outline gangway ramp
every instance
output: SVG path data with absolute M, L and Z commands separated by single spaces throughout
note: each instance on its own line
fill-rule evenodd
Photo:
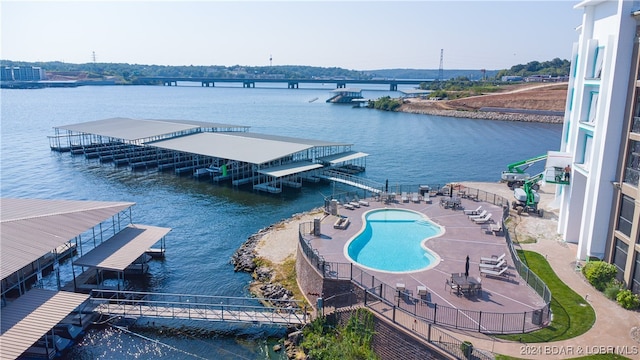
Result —
M 329 181 L 333 181 L 341 183 L 362 189 L 378 194 L 382 192 L 384 185 L 374 181 L 353 175 L 338 171 L 334 170 L 325 170 L 318 176 L 324 179 Z
M 90 299 L 94 306 L 94 311 L 107 316 L 120 316 L 138 318 L 142 317 L 190 320 L 276 325 L 288 326 L 305 324 L 311 320 L 307 308 L 302 302 L 294 300 L 275 300 L 247 297 L 231 297 L 181 294 L 155 293 L 107 290 L 93 290 Z M 271 303 L 275 306 L 265 306 L 264 303 Z

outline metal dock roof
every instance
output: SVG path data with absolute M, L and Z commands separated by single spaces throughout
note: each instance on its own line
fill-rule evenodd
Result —
M 270 167 L 264 170 L 260 170 L 256 172 L 266 175 L 271 176 L 278 178 L 294 174 L 316 169 L 324 167 L 322 165 L 317 163 L 313 163 L 309 161 L 302 161 L 278 166 Z
M 130 141 L 150 138 L 185 131 L 198 129 L 200 126 L 191 124 L 156 120 L 148 120 L 120 118 L 105 119 L 55 127 L 56 128 L 80 133 L 84 133 L 103 136 Z
M 256 135 L 244 136 L 233 133 L 206 132 L 147 143 L 148 145 L 170 150 L 179 151 L 232 160 L 255 164 L 261 164 L 279 159 L 292 154 L 312 148 L 314 146 L 307 144 L 280 140 L 275 136 L 262 136 Z
M 107 240 L 100 244 L 83 256 L 72 263 L 76 266 L 84 266 L 116 271 L 124 271 L 126 267 L 130 265 L 141 255 L 168 233 L 172 229 L 136 224 L 128 226 Z
M 29 291 L 17 300 L 2 308 L 1 312 L 0 345 L 0 359 L 14 359 L 18 357 L 75 309 L 88 299 L 89 295 L 60 291 L 54 291 L 35 288 Z
M 26 266 L 87 230 L 134 205 L 132 202 L 114 202 L 59 200 L 1 198 L 0 203 L 0 222 L 2 230 L 0 234 L 0 277 L 4 279 L 20 269 Z
M 361 152 L 351 151 L 346 152 L 333 155 L 322 157 L 317 160 L 324 162 L 327 162 L 333 165 L 343 162 L 365 157 L 369 155 L 369 154 Z
M 253 133 L 247 132 L 241 133 L 233 133 L 230 135 L 241 137 L 247 137 L 260 139 L 277 141 L 284 142 L 288 142 L 302 144 L 313 146 L 352 146 L 352 143 L 333 142 L 327 141 L 301 138 L 282 136 L 278 135 L 264 134 Z
M 178 134 L 190 132 L 195 132 L 202 128 L 213 128 L 226 130 L 239 129 L 246 131 L 249 127 L 245 126 L 200 121 L 186 120 L 133 119 L 128 118 L 111 118 L 74 124 L 53 127 L 57 129 L 102 136 L 129 141 L 152 139 L 171 134 Z

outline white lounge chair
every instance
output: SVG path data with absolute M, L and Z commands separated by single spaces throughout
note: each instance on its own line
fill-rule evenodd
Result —
M 485 257 L 481 257 L 481 263 L 497 264 L 498 263 L 503 260 L 506 256 L 506 255 L 504 252 L 503 254 L 499 256 Z
M 353 199 L 353 201 L 358 203 L 361 206 L 368 206 L 370 205 L 368 201 L 361 200 L 356 194 Z
M 417 193 L 412 193 L 412 200 L 414 203 L 418 203 L 420 202 L 419 197 Z
M 481 268 L 480 271 L 480 273 L 485 275 L 486 276 L 494 276 L 498 277 L 502 276 L 506 276 L 508 275 L 507 272 L 508 268 L 506 265 L 505 267 L 499 270 L 494 270 Z
M 480 210 L 481 210 L 482 206 L 479 206 L 477 209 L 473 210 L 463 210 L 464 214 L 467 215 L 475 215 L 479 214 Z
M 490 224 L 488 230 L 489 231 L 493 233 L 493 234 L 497 236 L 502 230 L 502 224 Z
M 471 219 L 477 224 L 483 224 L 492 221 L 492 215 L 493 214 L 489 213 L 485 216 L 481 218 L 477 218 Z
M 487 210 L 483 210 L 481 213 L 474 215 L 469 215 L 469 219 L 473 220 L 473 219 L 477 218 L 481 218 L 487 215 Z
M 408 202 L 409 200 L 408 196 L 406 192 L 402 192 L 401 196 L 401 200 L 404 204 L 404 202 Z
M 479 265 L 479 269 L 499 270 L 500 269 L 504 266 L 506 266 L 506 263 L 504 259 L 503 259 L 499 262 L 495 264 L 489 263 L 480 263 Z
M 425 203 L 431 203 L 430 195 L 429 192 L 426 192 L 423 196 L 423 201 L 424 199 Z

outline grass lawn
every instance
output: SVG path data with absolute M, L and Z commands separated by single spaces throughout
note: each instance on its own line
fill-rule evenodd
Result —
M 580 335 L 589 330 L 595 321 L 595 313 L 593 309 L 583 298 L 568 287 L 559 279 L 544 257 L 536 252 L 518 250 L 518 254 L 522 261 L 546 283 L 552 294 L 551 310 L 553 315 L 552 323 L 545 328 L 531 333 L 512 335 L 499 335 L 498 338 L 515 341 L 521 341 L 527 343 L 533 343 L 557 341 L 569 339 Z M 600 354 L 573 358 L 577 360 L 629 359 L 623 356 L 614 354 Z M 513 357 L 496 354 L 496 360 L 520 359 Z
M 557 341 L 573 338 L 587 332 L 595 322 L 595 312 L 585 299 L 563 283 L 557 276 L 545 258 L 540 254 L 535 252 L 518 250 L 519 257 L 550 289 L 552 296 L 551 308 L 552 318 L 550 325 L 540 330 L 524 334 L 506 335 L 500 335 L 499 338 L 503 339 L 528 343 L 533 343 Z

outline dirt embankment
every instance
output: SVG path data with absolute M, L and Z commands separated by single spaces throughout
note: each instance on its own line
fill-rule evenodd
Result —
M 398 111 L 412 113 L 471 118 L 514 121 L 523 121 L 557 123 L 562 123 L 563 116 L 540 114 L 536 114 L 535 111 L 547 111 L 564 112 L 567 95 L 567 83 L 554 83 L 550 84 L 532 84 L 510 85 L 504 86 L 504 90 L 500 92 L 451 100 L 439 100 L 407 99 Z M 530 110 L 530 113 L 526 113 L 503 111 L 480 111 L 481 108 L 496 108 L 526 110 Z

